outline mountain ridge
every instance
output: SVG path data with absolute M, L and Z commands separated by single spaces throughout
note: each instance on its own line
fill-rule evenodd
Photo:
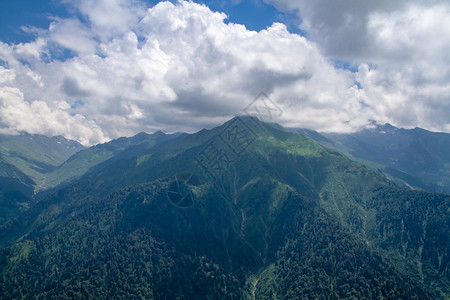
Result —
M 335 298 L 365 297 L 406 298 L 441 298 L 448 294 L 448 221 L 445 216 L 449 206 L 450 196 L 401 189 L 380 174 L 347 158 L 340 153 L 323 147 L 307 137 L 281 130 L 251 118 L 236 117 L 218 127 L 192 134 L 182 134 L 147 148 L 133 157 L 125 156 L 45 198 L 20 217 L 2 225 L 0 231 L 4 259 L 0 264 L 4 276 L 0 287 L 10 295 L 31 296 L 81 295 L 83 291 L 95 298 L 107 298 L 99 291 L 110 290 L 112 295 L 139 295 L 151 298 L 199 297 L 204 298 L 221 295 L 229 299 L 245 298 L 272 299 L 276 297 L 318 297 L 331 294 Z M 182 206 L 171 196 L 177 179 L 192 178 L 184 186 L 185 195 L 192 197 L 189 206 Z M 211 169 L 205 170 L 199 162 L 206 164 L 204 156 L 214 150 L 229 156 L 221 159 L 221 169 L 215 168 L 217 161 L 207 165 Z M 24 275 L 30 269 L 42 270 L 47 276 L 37 274 L 31 278 Z M 5 278 L 22 278 L 22 287 Z M 231 139 L 244 129 L 247 135 Z M 39 282 L 37 290 L 31 282 Z
M 289 129 L 295 132 L 306 134 L 319 143 L 327 147 L 340 151 L 351 158 L 376 170 L 379 169 L 391 179 L 403 186 L 435 192 L 441 192 L 450 193 L 450 134 L 441 132 L 432 132 L 419 128 L 409 129 L 397 128 L 389 124 L 375 126 L 355 133 L 343 134 L 320 133 L 305 129 Z

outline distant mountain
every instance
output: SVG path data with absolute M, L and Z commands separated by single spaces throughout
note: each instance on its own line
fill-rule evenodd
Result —
M 33 193 L 33 186 L 34 182 L 26 175 L 14 166 L 4 161 L 0 156 L 0 224 L 7 220 L 16 216 L 29 207 L 29 203 Z
M 0 157 L 6 162 L 14 166 L 33 180 L 36 185 L 41 184 L 46 173 L 53 171 L 62 163 L 75 153 L 86 148 L 77 142 L 60 136 L 53 137 L 49 137 L 41 135 L 32 135 L 25 133 L 18 135 L 4 135 L 0 134 Z
M 420 128 L 410 129 L 400 129 L 388 124 L 383 125 L 376 125 L 372 128 L 349 134 L 320 134 L 311 130 L 303 129 L 293 130 L 308 136 L 324 146 L 337 149 L 360 162 L 376 169 L 380 169 L 391 178 L 401 184 L 405 184 L 410 187 L 436 192 L 450 193 L 450 134 L 431 132 Z
M 85 298 L 108 299 L 112 298 L 181 299 L 280 299 L 344 298 L 365 299 L 438 299 L 450 296 L 448 195 L 402 189 L 380 174 L 347 158 L 339 152 L 325 148 L 304 135 L 291 133 L 260 122 L 255 118 L 241 117 L 230 120 L 221 126 L 193 134 L 180 134 L 159 142 L 115 153 L 119 157 L 104 164 L 98 163 L 79 179 L 42 200 L 18 217 L 0 226 L 0 298 Z
M 87 148 L 74 141 L 68 140 L 62 137 L 49 137 L 38 135 L 21 134 L 16 136 L 0 135 L 0 162 L 3 166 L 0 170 L 0 194 L 8 195 L 1 198 L 5 203 L 0 206 L 0 221 L 16 216 L 19 212 L 28 208 L 32 199 L 37 193 L 37 200 L 68 184 L 105 167 L 117 160 L 124 159 L 128 157 L 135 157 L 158 143 L 180 135 L 180 133 L 167 135 L 159 131 L 153 134 L 140 133 L 130 138 L 124 137 L 102 144 Z
M 44 181 L 46 174 L 54 170 L 63 162 L 73 154 L 85 147 L 74 141 L 68 140 L 62 137 L 54 137 L 50 138 L 45 136 L 39 135 L 22 134 L 20 135 L 0 135 L 0 223 L 16 216 L 21 212 L 29 208 L 31 203 L 35 188 Z
M 124 137 L 91 147 L 77 153 L 72 156 L 46 176 L 45 181 L 37 190 L 40 191 L 55 187 L 62 183 L 67 184 L 88 174 L 94 173 L 98 170 L 102 169 L 116 160 L 139 156 L 148 149 L 163 141 L 169 140 L 179 135 L 178 133 L 168 135 L 160 131 L 153 134 L 147 134 L 142 132 L 132 137 L 128 138 Z

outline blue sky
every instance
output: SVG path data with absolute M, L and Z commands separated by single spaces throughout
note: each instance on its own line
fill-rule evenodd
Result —
M 40 28 L 48 28 L 51 21 L 50 16 L 59 16 L 64 17 L 69 15 L 64 5 L 60 4 L 56 1 L 45 1 L 39 0 L 35 1 L 25 0 L 4 0 L 0 2 L 0 40 L 11 43 L 26 42 L 33 39 L 34 35 L 25 32 L 20 28 L 23 26 L 32 26 Z
M 34 34 L 21 30 L 22 26 L 31 26 L 39 28 L 48 28 L 52 20 L 52 17 L 69 17 L 73 12 L 68 5 L 63 4 L 56 0 L 4 0 L 0 2 L 0 40 L 11 43 L 28 42 L 34 38 Z M 250 30 L 254 30 L 258 31 L 269 27 L 275 22 L 280 22 L 286 24 L 290 32 L 302 33 L 298 25 L 298 18 L 296 14 L 288 12 L 283 12 L 278 10 L 272 5 L 259 0 L 243 1 L 236 3 L 233 1 L 210 0 L 212 1 L 194 1 L 198 3 L 204 4 L 216 11 L 221 11 L 227 14 L 228 21 L 245 25 Z M 161 1 L 144 1 L 150 7 Z
M 290 127 L 304 127 L 326 132 L 353 132 L 372 125 L 372 121 L 408 128 L 421 127 L 429 130 L 450 132 L 450 18 L 450 2 L 442 0 L 381 1 L 277 0 L 228 1 L 212 0 L 203 2 L 122 0 L 54 0 L 46 1 L 2 0 L 0 4 L 0 132 L 10 134 L 22 132 L 64 136 L 90 145 L 143 131 L 190 132 L 220 124 L 238 114 L 260 93 L 264 91 L 283 112 L 274 122 Z

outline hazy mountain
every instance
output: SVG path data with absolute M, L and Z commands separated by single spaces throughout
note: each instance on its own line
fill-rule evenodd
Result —
M 62 137 L 49 137 L 38 135 L 21 134 L 16 136 L 0 135 L 0 222 L 16 216 L 21 212 L 29 208 L 34 198 L 39 199 L 76 180 L 88 174 L 94 173 L 117 160 L 135 156 L 158 143 L 176 137 L 179 133 L 167 135 L 159 131 L 153 134 L 140 133 L 135 136 L 127 138 L 123 137 L 104 144 L 86 148 L 74 141 L 68 140 Z
M 4 135 L 0 134 L 0 157 L 6 162 L 14 166 L 33 180 L 37 186 L 42 183 L 45 174 L 54 170 L 72 155 L 85 148 L 77 142 L 60 136 L 53 137 L 49 137 L 41 135 L 32 135 L 24 133 L 19 135 Z
M 262 123 L 252 118 L 235 118 L 221 126 L 193 134 L 181 134 L 135 151 L 125 152 L 108 164 L 99 164 L 79 180 L 44 199 L 17 218 L 2 225 L 0 229 L 1 255 L 0 297 L 5 299 L 16 298 L 86 298 L 223 299 L 367 298 L 422 299 L 450 297 L 448 218 L 450 196 L 403 189 L 398 187 L 381 174 L 350 160 L 338 152 L 326 149 L 304 135 L 290 133 Z
M 119 159 L 124 159 L 128 157 L 134 157 L 159 143 L 173 138 L 179 135 L 178 133 L 168 135 L 160 131 L 153 134 L 140 133 L 132 137 L 128 138 L 124 137 L 102 144 L 97 145 L 86 149 L 75 154 L 53 171 L 47 174 L 45 182 L 38 190 L 43 190 L 54 187 L 62 183 L 67 184 L 74 180 L 78 179 L 87 174 L 94 173 L 115 161 Z
M 337 149 L 349 156 L 373 168 L 381 170 L 390 177 L 400 183 L 405 183 L 410 187 L 436 192 L 450 193 L 450 134 L 431 132 L 420 128 L 410 129 L 397 128 L 389 124 L 376 125 L 372 128 L 349 134 L 320 134 L 311 130 L 301 129 L 295 131 L 307 135 L 324 146 Z
M 4 222 L 5 220 L 10 219 L 16 216 L 22 211 L 26 210 L 29 206 L 31 197 L 33 193 L 33 186 L 34 182 L 26 175 L 14 166 L 6 162 L 0 157 L 0 224 Z
M 59 136 L 50 138 L 42 135 L 31 135 L 26 133 L 18 135 L 0 135 L 0 222 L 18 215 L 22 211 L 26 210 L 30 205 L 35 188 L 41 185 L 48 173 L 55 169 L 73 154 L 85 148 L 78 143 Z

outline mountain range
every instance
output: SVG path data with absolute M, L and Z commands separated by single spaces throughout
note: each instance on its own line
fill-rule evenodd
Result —
M 444 299 L 450 297 L 449 244 L 449 194 L 432 192 L 448 190 L 448 134 L 436 134 L 417 129 L 407 131 L 386 125 L 347 135 L 327 135 L 302 129 L 290 131 L 251 117 L 235 117 L 221 126 L 191 134 L 142 133 L 85 149 L 80 145 L 67 140 L 56 142 L 61 148 L 50 147 L 57 155 L 45 150 L 32 156 L 23 152 L 20 164 L 1 150 L 1 177 L 22 184 L 13 191 L 23 194 L 17 199 L 2 186 L 2 199 L 18 206 L 2 210 L 3 220 L 0 224 L 0 299 L 32 298 L 221 299 L 293 299 L 312 298 L 335 299 Z
M 40 189 L 45 183 L 46 175 L 57 169 L 60 164 L 77 152 L 85 148 L 76 141 L 69 140 L 60 136 L 50 138 L 42 135 L 32 135 L 24 133 L 19 135 L 4 135 L 0 134 L 0 204 L 2 209 L 0 211 L 0 221 L 16 216 L 19 212 L 28 208 L 30 204 L 35 191 Z
M 397 128 L 389 124 L 381 125 L 373 124 L 372 127 L 355 133 L 341 134 L 320 133 L 306 129 L 294 129 L 293 131 L 307 135 L 317 142 L 327 147 L 336 149 L 355 160 L 370 167 L 381 171 L 399 184 L 410 188 L 438 192 L 450 193 L 450 134 L 444 133 L 432 132 L 419 128 L 409 129 Z

